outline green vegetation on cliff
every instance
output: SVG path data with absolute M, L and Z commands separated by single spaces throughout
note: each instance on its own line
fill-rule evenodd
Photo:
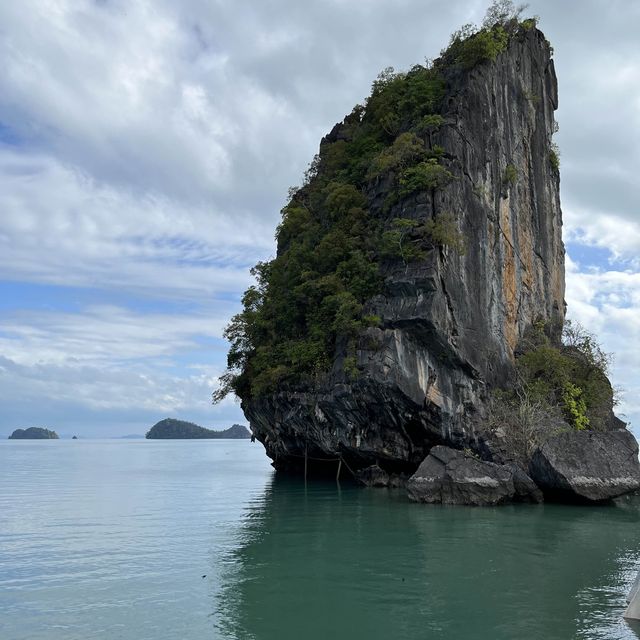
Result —
M 9 437 L 9 439 L 59 439 L 58 434 L 54 431 L 43 428 L 32 427 L 25 429 L 16 429 Z
M 247 428 L 242 425 L 236 424 L 226 430 L 220 431 L 216 431 L 207 429 L 190 422 L 167 418 L 155 424 L 146 434 L 146 439 L 245 439 L 250 437 L 250 433 Z
M 518 370 L 525 390 L 534 399 L 560 408 L 566 421 L 577 430 L 606 428 L 610 418 L 611 408 L 615 403 L 615 394 L 608 379 L 608 370 L 611 360 L 610 355 L 604 352 L 593 335 L 578 324 L 567 321 L 563 331 L 563 345 L 554 346 L 545 333 L 543 327 L 535 327 L 530 333 L 517 360 Z
M 442 246 L 462 254 L 466 248 L 455 211 L 437 211 L 435 193 L 456 179 L 454 164 L 441 147 L 433 143 L 433 133 L 446 124 L 442 115 L 447 75 L 463 72 L 494 58 L 528 25 L 519 22 L 519 10 L 505 0 L 493 4 L 481 29 L 466 27 L 454 34 L 438 60 L 399 73 L 388 67 L 373 83 L 371 95 L 324 138 L 300 188 L 292 189 L 276 234 L 278 250 L 276 259 L 256 265 L 252 271 L 257 281 L 242 297 L 243 311 L 234 317 L 224 332 L 230 343 L 227 371 L 213 397 L 216 403 L 232 391 L 242 398 L 261 396 L 285 385 L 316 381 L 329 373 L 338 347 L 344 353 L 344 376 L 348 379 L 358 375 L 355 364 L 356 338 L 365 327 L 378 325 L 379 319 L 366 313 L 365 302 L 384 291 L 383 271 L 405 266 Z M 434 204 L 428 217 L 399 217 L 403 203 L 423 193 L 428 194 Z M 385 196 L 382 204 L 377 197 L 381 192 Z
M 512 388 L 507 390 L 494 390 L 491 421 L 494 427 L 503 430 L 511 448 L 523 461 L 527 461 L 535 449 L 551 436 L 563 431 L 574 429 L 580 431 L 586 430 L 607 431 L 616 420 L 611 409 L 617 404 L 616 393 L 607 379 L 611 356 L 603 351 L 593 335 L 578 324 L 567 321 L 563 327 L 562 344 L 555 344 L 549 337 L 543 324 L 539 324 L 532 328 L 521 342 L 516 357 L 517 378 Z

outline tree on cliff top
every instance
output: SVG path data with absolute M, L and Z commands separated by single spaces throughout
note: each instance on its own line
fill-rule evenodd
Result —
M 521 4 L 517 5 L 511 0 L 495 0 L 488 8 L 482 23 L 482 29 L 490 29 L 497 24 L 503 26 L 510 23 L 519 23 L 523 12 L 528 8 L 529 4 Z

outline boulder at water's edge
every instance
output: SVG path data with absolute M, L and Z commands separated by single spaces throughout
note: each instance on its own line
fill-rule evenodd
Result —
M 638 460 L 638 443 L 629 431 L 623 429 L 607 432 L 581 431 L 569 431 L 549 439 L 533 454 L 529 469 L 530 475 L 547 496 L 556 498 L 595 501 L 608 500 L 640 488 L 640 464 Z
M 538 502 L 542 501 L 542 495 L 533 482 L 523 471 L 514 465 L 501 465 L 483 461 L 459 451 L 443 446 L 435 446 L 409 481 L 407 489 L 409 497 L 416 502 L 450 504 L 463 504 L 480 506 L 495 505 L 521 501 Z

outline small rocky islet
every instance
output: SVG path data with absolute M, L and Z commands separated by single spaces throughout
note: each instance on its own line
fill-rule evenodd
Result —
M 32 427 L 25 429 L 15 429 L 8 439 L 59 439 L 58 435 L 55 431 L 44 428 L 36 427 Z
M 437 60 L 400 74 L 389 68 L 374 81 L 371 96 L 325 136 L 300 188 L 292 190 L 277 232 L 277 256 L 253 269 L 258 282 L 245 293 L 243 311 L 233 318 L 225 333 L 231 344 L 227 371 L 213 400 L 235 392 L 253 432 L 278 470 L 298 474 L 350 472 L 363 484 L 374 486 L 406 485 L 411 500 L 430 503 L 489 505 L 548 499 L 600 503 L 640 488 L 639 444 L 614 413 L 614 392 L 608 376 L 609 359 L 591 334 L 565 318 L 565 252 L 562 236 L 559 157 L 554 140 L 558 91 L 552 48 L 534 20 L 510 15 L 471 31 L 460 30 Z

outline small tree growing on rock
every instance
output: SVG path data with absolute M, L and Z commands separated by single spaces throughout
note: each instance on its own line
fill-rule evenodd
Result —
M 504 442 L 508 451 L 512 452 L 515 458 L 514 462 L 519 464 L 526 470 L 528 463 L 536 449 L 540 446 L 549 438 L 568 428 L 558 408 L 539 398 L 529 391 L 524 380 L 519 375 L 512 391 L 495 390 L 491 396 L 489 424 L 491 431 Z
M 482 29 L 490 29 L 496 25 L 505 26 L 512 23 L 519 23 L 522 13 L 528 8 L 528 4 L 523 4 L 517 5 L 511 0 L 494 0 L 487 10 L 482 23 Z
M 392 223 L 394 229 L 384 232 L 382 239 L 382 250 L 385 255 L 400 257 L 405 267 L 405 272 L 408 270 L 409 262 L 425 258 L 426 252 L 421 245 L 421 237 L 414 237 L 414 233 L 420 225 L 420 221 L 406 218 L 395 218 Z

